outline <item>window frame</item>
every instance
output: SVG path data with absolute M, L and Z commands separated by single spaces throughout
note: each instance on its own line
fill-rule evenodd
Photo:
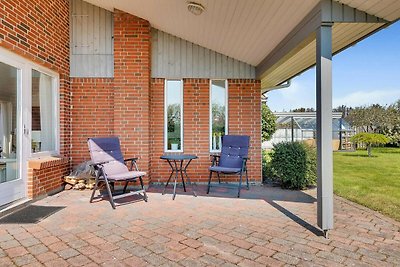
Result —
M 29 64 L 30 69 L 29 73 L 30 77 L 30 83 L 29 87 L 30 93 L 30 106 L 32 110 L 32 76 L 33 70 L 42 73 L 51 77 L 52 79 L 52 89 L 53 93 L 52 100 L 54 104 L 52 107 L 53 119 L 56 125 L 54 133 L 55 150 L 49 151 L 32 152 L 32 147 L 30 147 L 30 158 L 36 158 L 46 156 L 60 156 L 60 101 L 59 74 L 38 65 Z M 30 116 L 30 138 L 32 141 L 32 119 Z
M 229 100 L 228 80 L 226 79 L 210 79 L 209 84 L 209 149 L 210 153 L 218 153 L 222 151 L 220 150 L 216 150 L 212 148 L 212 120 L 212 82 L 215 81 L 225 81 L 225 129 L 225 133 L 223 134 L 227 135 L 228 133 L 228 125 L 229 120 L 228 115 L 229 115 L 228 110 L 229 110 L 228 106 Z
M 183 89 L 184 85 L 183 79 L 165 79 L 164 82 L 164 152 L 183 152 L 184 150 L 184 135 L 183 131 L 184 115 L 184 111 L 183 107 L 184 101 Z M 167 129 L 168 113 L 167 115 L 168 106 L 167 99 L 168 81 L 179 81 L 180 83 L 180 92 L 181 96 L 180 103 L 181 120 L 180 127 L 180 149 L 176 150 L 168 149 L 168 133 Z

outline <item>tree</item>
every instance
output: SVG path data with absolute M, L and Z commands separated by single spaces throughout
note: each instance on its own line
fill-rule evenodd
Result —
M 276 118 L 275 116 L 266 104 L 262 104 L 262 142 L 269 140 L 270 140 L 273 134 L 276 130 Z
M 371 157 L 371 152 L 372 146 L 377 145 L 386 144 L 389 142 L 389 138 L 382 134 L 368 133 L 359 133 L 350 138 L 353 143 L 361 144 L 365 144 L 367 146 L 368 156 Z

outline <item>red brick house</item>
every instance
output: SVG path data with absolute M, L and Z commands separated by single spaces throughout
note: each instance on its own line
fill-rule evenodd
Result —
M 88 137 L 118 135 L 126 156 L 139 156 L 139 168 L 148 173 L 146 183 L 166 181 L 169 169 L 158 157 L 167 151 L 196 154 L 200 158 L 192 163 L 189 173 L 194 181 L 203 183 L 207 180 L 210 152 L 219 150 L 219 137 L 224 134 L 245 134 L 251 137 L 249 176 L 252 182 L 261 183 L 261 94 L 282 83 L 315 64 L 318 70 L 317 87 L 319 91 L 320 140 L 319 153 L 321 194 L 327 198 L 325 210 L 331 212 L 332 159 L 330 153 L 329 127 L 322 122 L 330 121 L 331 99 L 331 71 L 330 60 L 333 55 L 398 19 L 400 12 L 400 3 L 386 0 L 374 5 L 350 0 L 275 1 L 201 1 L 191 6 L 184 1 L 152 1 L 58 0 L 21 1 L 1 0 L 0 5 L 0 131 L 2 151 L 0 162 L 0 206 L 22 198 L 35 198 L 60 190 L 61 177 L 70 172 L 72 166 L 89 159 L 86 141 Z M 330 219 L 324 224 L 323 229 L 330 229 Z

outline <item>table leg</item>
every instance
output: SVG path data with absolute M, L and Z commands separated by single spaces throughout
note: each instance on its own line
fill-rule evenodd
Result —
M 179 169 L 183 185 L 184 191 L 185 192 L 186 192 L 186 188 L 184 179 L 182 171 L 183 167 L 183 160 L 181 160 L 180 165 L 180 169 Z
M 172 170 L 166 184 L 163 190 L 162 195 L 166 194 L 165 193 L 165 191 L 167 187 L 174 172 L 173 168 Z
M 174 161 L 175 169 L 175 176 L 174 183 L 173 196 L 173 200 L 175 199 L 176 193 L 176 188 L 178 176 L 178 171 L 176 161 Z
M 185 175 L 189 185 L 192 187 L 193 194 L 196 198 L 197 196 L 197 195 L 193 185 L 191 182 L 189 177 L 188 176 L 186 171 L 188 166 L 192 160 L 190 159 L 183 170 L 183 171 Z M 182 168 L 181 170 L 181 176 L 182 174 Z

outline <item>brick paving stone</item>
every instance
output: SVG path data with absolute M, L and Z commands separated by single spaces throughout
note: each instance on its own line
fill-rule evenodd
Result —
M 27 247 L 39 244 L 40 243 L 42 243 L 39 240 L 34 237 L 32 237 L 18 241 L 20 242 L 22 246 Z
M 38 244 L 27 248 L 27 250 L 28 250 L 30 254 L 35 255 L 41 254 L 48 251 L 48 248 L 42 244 Z
M 70 265 L 75 266 L 82 266 L 87 265 L 92 262 L 89 258 L 83 255 L 77 255 L 77 256 L 67 259 L 67 261 Z
M 24 266 L 31 263 L 36 263 L 37 261 L 34 256 L 29 254 L 25 254 L 25 255 L 17 257 L 13 259 L 14 263 L 18 266 Z
M 195 249 L 203 245 L 203 243 L 199 241 L 194 239 L 189 238 L 181 241 L 180 242 L 180 243 L 185 245 L 189 247 L 195 248 Z
M 136 246 L 131 248 L 126 249 L 128 252 L 135 256 L 140 257 L 144 257 L 152 253 L 152 251 L 144 247 L 140 246 Z
M 193 258 L 193 259 L 198 258 L 204 255 L 205 253 L 191 247 L 188 247 L 184 249 L 180 251 L 180 252 L 188 257 Z
M 252 260 L 254 260 L 260 256 L 260 254 L 252 251 L 240 248 L 237 250 L 236 250 L 235 254 L 242 257 Z
M 153 254 L 148 255 L 145 257 L 145 261 L 148 263 L 153 265 L 154 266 L 159 266 L 167 262 L 168 260 L 165 258 L 159 255 L 153 253 Z
M 182 266 L 189 267 L 202 267 L 206 266 L 206 265 L 198 260 L 197 260 L 190 258 L 186 258 L 182 260 L 178 263 L 181 264 Z
M 109 253 L 107 252 L 98 252 L 90 255 L 87 255 L 90 259 L 96 263 L 101 264 L 102 264 L 115 258 Z
M 5 251 L 10 258 L 13 258 L 27 254 L 28 252 L 24 247 L 18 246 L 20 247 L 15 247 L 7 249 Z
M 221 259 L 228 262 L 236 264 L 240 262 L 243 258 L 234 254 L 230 253 L 223 253 L 223 252 L 216 255 L 216 256 Z
M 270 243 L 266 240 L 264 240 L 259 238 L 253 237 L 248 237 L 250 238 L 246 238 L 245 240 L 255 245 L 262 246 L 268 243 Z
M 335 254 L 331 252 L 323 251 L 321 251 L 316 254 L 319 257 L 327 259 L 335 262 L 340 263 L 344 262 L 345 259 L 346 258 L 337 254 Z
M 170 250 L 160 254 L 164 257 L 171 261 L 178 262 L 182 260 L 187 257 L 183 254 L 172 250 Z
M 157 254 L 160 254 L 166 252 L 168 249 L 166 245 L 166 244 L 155 243 L 155 244 L 150 245 L 146 247 L 148 249 L 153 252 Z
M 272 256 L 275 252 L 276 254 L 276 251 L 263 246 L 260 246 L 256 245 L 258 246 L 253 246 L 250 250 L 254 252 L 258 253 L 265 256 Z
M 6 249 L 20 246 L 21 245 L 17 240 L 13 239 L 12 240 L 8 240 L 0 243 L 0 248 L 2 249 Z
M 60 258 L 55 259 L 50 261 L 45 262 L 44 265 L 48 267 L 65 267 L 69 266 L 69 263 L 66 261 Z
M 214 256 L 210 255 L 207 254 L 199 258 L 200 261 L 204 263 L 208 266 L 217 266 L 223 264 L 224 262 L 223 260 Z
M 36 256 L 36 257 L 39 261 L 43 263 L 48 261 L 53 260 L 58 258 L 58 255 L 56 253 L 49 251 L 42 253 Z
M 257 262 L 246 259 L 245 259 L 238 264 L 236 265 L 243 267 L 262 267 L 266 266 L 262 264 Z
M 295 265 L 300 262 L 299 258 L 283 253 L 279 252 L 278 252 L 272 256 L 274 258 L 282 262 L 284 262 L 288 264 Z
M 79 255 L 79 252 L 76 250 L 72 248 L 68 248 L 57 252 L 58 255 L 64 259 L 66 259 Z
M 148 263 L 146 262 L 142 259 L 138 257 L 134 256 L 128 258 L 123 261 L 127 266 L 136 267 L 143 267 L 148 266 Z
M 258 258 L 257 257 L 256 262 L 263 264 L 265 266 L 282 266 L 286 263 L 277 260 L 271 257 L 263 256 L 262 256 Z
M 231 244 L 244 249 L 249 249 L 253 246 L 255 245 L 247 241 L 243 240 L 233 240 L 231 243 Z
M 52 244 L 60 241 L 57 237 L 53 236 L 46 236 L 42 238 L 40 238 L 41 243 L 42 243 L 47 246 L 51 245 Z

